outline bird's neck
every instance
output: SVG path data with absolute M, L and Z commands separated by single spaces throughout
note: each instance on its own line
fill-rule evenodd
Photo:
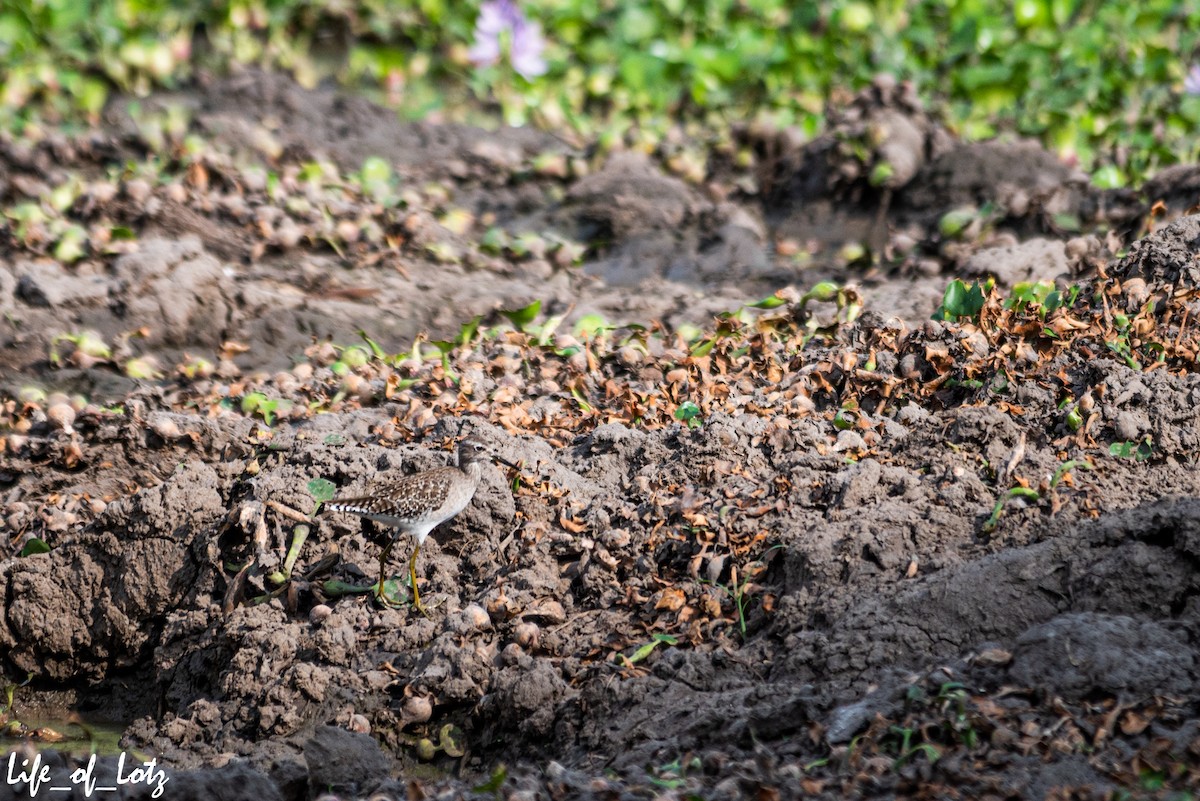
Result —
M 460 469 L 475 482 L 479 482 L 482 475 L 482 462 L 474 461 L 461 466 Z

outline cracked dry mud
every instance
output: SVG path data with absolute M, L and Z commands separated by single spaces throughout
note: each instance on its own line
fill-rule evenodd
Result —
M 0 269 L 5 398 L 30 384 L 88 397 L 67 429 L 38 406 L 9 401 L 0 483 L 6 548 L 39 536 L 51 552 L 0 562 L 0 663 L 9 679 L 35 677 L 17 696 L 17 711 L 32 718 L 67 711 L 128 723 L 122 747 L 157 757 L 173 781 L 169 798 L 308 798 L 318 794 L 463 797 L 506 764 L 502 798 L 887 798 L 906 793 L 977 798 L 1104 798 L 1123 788 L 1165 797 L 1200 778 L 1200 478 L 1200 390 L 1187 315 L 1199 294 L 1200 217 L 1179 217 L 1197 199 L 1162 178 L 1144 194 L 1101 192 L 1031 145 L 959 144 L 927 117 L 906 87 L 880 83 L 833 118 L 839 135 L 799 145 L 783 134 L 736 132 L 758 156 L 749 175 L 714 161 L 704 187 L 682 181 L 645 156 L 618 154 L 580 177 L 531 176 L 527 162 L 543 151 L 585 157 L 538 133 L 403 124 L 366 102 L 301 90 L 279 77 L 251 74 L 156 103 L 187 103 L 194 128 L 228 157 L 206 190 L 157 187 L 136 203 L 129 186 L 87 214 L 133 228 L 139 248 L 67 268 L 9 242 Z M 430 243 L 468 248 L 484 229 L 450 230 L 428 196 L 387 221 L 403 241 L 333 253 L 315 236 L 283 244 L 254 221 L 286 226 L 239 177 L 249 164 L 295 165 L 323 156 L 352 171 L 369 155 L 387 158 L 407 186 L 439 185 L 456 206 L 509 227 L 597 242 L 580 267 L 476 253 L 453 264 L 431 258 Z M 454 438 L 481 434 L 523 473 L 488 468 L 473 504 L 430 536 L 418 566 L 430 618 L 331 593 L 327 580 L 369 584 L 380 544 L 350 515 L 317 516 L 286 593 L 260 604 L 298 521 L 312 509 L 311 479 L 362 490 L 376 474 L 443 465 Z M 1102 326 L 1123 308 L 1141 336 L 1166 343 L 1162 365 L 1125 358 L 1081 328 L 1054 340 L 928 319 L 952 276 L 1083 285 L 1072 319 Z M 541 345 L 511 329 L 404 369 L 364 365 L 352 385 L 331 370 L 331 342 L 354 345 L 363 328 L 389 352 L 406 350 L 419 332 L 450 339 L 476 314 L 488 325 L 536 298 L 570 324 L 591 312 L 617 323 L 664 323 L 637 348 L 600 335 L 583 350 Z M 793 350 L 741 330 L 747 353 L 718 344 L 699 357 L 674 332 L 791 286 L 801 294 L 819 281 L 855 282 L 866 313 Z M 71 171 L 94 175 L 136 146 L 128 121 L 114 111 L 99 144 L 57 140 L 0 154 L 7 203 L 34 180 L 53 185 Z M 837 148 L 883 118 L 896 135 L 881 145 L 905 171 L 881 192 Z M 1005 209 L 975 240 L 940 241 L 936 223 L 948 209 L 990 201 Z M 45 361 L 55 335 L 88 328 L 125 350 L 110 359 Z M 895 256 L 887 269 L 838 262 L 838 240 L 868 241 Z M 234 401 L 255 390 L 293 403 L 270 422 Z M 154 355 L 167 377 L 134 381 L 117 368 L 130 355 Z M 1114 234 L 1108 239 L 1058 233 L 1064 214 Z M 216 368 L 187 378 L 170 368 L 203 354 Z M 673 413 L 687 399 L 698 403 L 701 425 L 685 426 Z M 811 315 L 785 293 L 781 328 Z M 1121 458 L 1109 445 L 1149 438 L 1150 451 Z M 449 724 L 457 746 L 421 755 Z M 266 130 L 279 146 L 269 159 L 253 147 Z M 1147 229 L 1155 228 L 1121 259 L 1109 252 Z M 789 258 L 784 242 L 812 248 L 813 261 Z M 1164 198 L 1171 224 L 1148 211 Z M 321 574 L 299 579 L 331 553 Z

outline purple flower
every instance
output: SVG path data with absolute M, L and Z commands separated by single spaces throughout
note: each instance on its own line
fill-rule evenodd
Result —
M 503 41 L 507 33 L 508 43 L 508 55 L 514 70 L 529 81 L 547 72 L 547 66 L 542 56 L 545 44 L 539 24 L 526 19 L 513 0 L 487 0 L 482 5 L 475 25 L 475 40 L 469 51 L 470 60 L 478 66 L 496 64 L 503 55 Z
M 1184 79 L 1184 92 L 1190 95 L 1200 95 L 1200 64 L 1193 64 Z

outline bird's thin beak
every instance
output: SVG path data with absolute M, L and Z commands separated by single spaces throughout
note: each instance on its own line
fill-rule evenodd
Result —
M 511 468 L 517 470 L 521 470 L 520 466 L 496 454 L 492 454 L 493 458 L 497 461 Z

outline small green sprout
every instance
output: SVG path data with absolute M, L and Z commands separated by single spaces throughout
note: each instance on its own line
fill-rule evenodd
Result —
M 1037 502 L 1041 497 L 1037 490 L 1026 487 L 1014 487 L 1003 494 L 996 503 L 990 516 L 983 526 L 983 532 L 991 532 L 996 528 L 1005 506 L 1009 501 L 1015 498 L 1022 498 Z
M 578 337 L 592 338 L 600 334 L 615 328 L 601 314 L 591 313 L 582 316 L 577 320 L 573 328 L 574 335 Z
M 752 303 L 746 304 L 748 308 L 766 309 L 768 310 L 777 308 L 784 305 L 788 302 L 785 298 L 780 297 L 777 293 Z
M 359 329 L 357 333 L 369 347 L 373 356 L 377 359 L 385 362 L 389 361 L 389 356 L 376 341 L 369 337 L 365 330 Z
M 886 185 L 895 174 L 895 169 L 892 164 L 886 161 L 879 161 L 873 168 L 868 178 L 870 185 L 876 187 L 880 187 Z
M 127 376 L 134 379 L 145 380 L 151 380 L 161 378 L 163 374 L 159 368 L 155 359 L 151 356 L 142 356 L 133 358 L 125 362 L 124 371 Z
M 594 410 L 593 406 L 585 400 L 580 390 L 576 387 L 572 386 L 570 390 L 572 396 L 579 405 L 582 411 L 586 413 L 590 413 Z
M 308 482 L 307 488 L 315 503 L 313 510 L 310 515 L 311 518 L 318 513 L 321 504 L 332 500 L 335 495 L 336 489 L 334 483 L 324 478 L 317 478 Z M 329 435 L 332 437 L 341 435 Z
M 76 350 L 88 357 L 98 360 L 107 360 L 112 358 L 112 351 L 99 334 L 93 331 L 85 331 L 75 334 L 63 333 L 55 336 L 51 341 L 48 359 L 51 365 L 56 367 L 60 365 L 61 359 L 58 352 L 58 345 L 62 342 L 67 342 L 73 344 Z
M 479 333 L 480 324 L 482 320 L 482 315 L 477 315 L 469 321 L 461 326 L 458 336 L 455 339 L 455 344 L 465 348 L 470 346 Z
M 851 400 L 844 403 L 836 414 L 833 421 L 835 429 L 840 431 L 853 429 L 860 418 L 860 411 L 856 402 Z
M 269 427 L 273 425 L 277 411 L 286 411 L 291 408 L 291 402 L 286 400 L 270 398 L 260 392 L 251 392 L 243 397 L 240 405 L 241 411 L 245 414 L 258 414 Z
M 655 633 L 650 642 L 644 644 L 635 650 L 633 654 L 627 657 L 622 654 L 621 658 L 626 667 L 631 666 L 645 659 L 661 644 L 672 646 L 676 645 L 678 641 L 676 637 L 670 635 L 659 633 Z
M 45 541 L 39 538 L 33 537 L 26 541 L 18 555 L 21 559 L 33 555 L 42 554 L 50 552 L 51 548 Z
M 961 279 L 954 279 L 950 283 L 944 293 L 942 304 L 933 312 L 932 319 L 938 321 L 956 321 L 962 318 L 977 319 L 993 286 L 991 278 L 984 285 L 974 281 L 969 288 Z
M 738 613 L 738 624 L 741 635 L 745 638 L 747 631 L 746 613 L 752 600 L 749 591 L 754 578 L 758 575 L 765 566 L 765 561 L 772 552 L 784 546 L 776 544 L 765 551 L 762 557 L 746 566 L 746 570 L 741 571 L 743 578 L 739 583 L 737 567 L 733 569 L 730 586 L 706 579 L 700 579 L 701 583 L 712 585 L 724 592 L 734 603 Z
M 464 736 L 461 730 L 452 724 L 444 724 L 439 731 L 439 740 L 437 744 L 427 737 L 415 737 L 407 735 L 400 735 L 406 743 L 415 747 L 418 758 L 424 761 L 432 761 L 440 750 L 448 756 L 456 758 L 462 757 L 465 753 L 463 745 Z
M 1056 488 L 1063 478 L 1070 470 L 1081 469 L 1090 471 L 1094 469 L 1092 464 L 1084 460 L 1071 460 L 1064 463 L 1057 468 L 1049 484 L 1050 489 Z
M 674 414 L 674 418 L 683 422 L 691 429 L 695 429 L 702 426 L 703 420 L 700 407 L 695 403 L 691 401 L 684 401 L 676 410 Z
M 485 793 L 492 793 L 498 800 L 500 797 L 500 792 L 508 777 L 507 768 L 501 764 L 494 769 L 489 779 L 485 782 L 472 788 L 472 792 L 484 794 Z
M 974 207 L 966 206 L 949 211 L 939 220 L 938 229 L 941 236 L 947 239 L 959 238 L 980 216 L 980 211 Z
M 1039 314 L 1043 319 L 1058 308 L 1061 304 L 1062 300 L 1060 293 L 1056 291 L 1053 282 L 1047 281 L 1037 282 L 1019 282 L 1014 285 L 1011 293 L 1004 303 L 1004 308 L 1021 311 L 1031 306 L 1039 306 Z
M 1109 455 L 1120 458 L 1133 458 L 1138 461 L 1146 461 L 1153 455 L 1154 449 L 1152 437 L 1148 435 L 1140 442 L 1128 441 L 1112 443 L 1109 447 Z
M 498 227 L 491 227 L 479 238 L 479 246 L 482 251 L 494 255 L 501 255 L 509 246 L 511 242 L 511 238 L 506 231 Z
M 536 300 L 526 306 L 511 310 L 501 310 L 500 313 L 509 320 L 518 331 L 525 332 L 529 326 L 538 315 L 540 313 L 542 304 L 541 300 Z

